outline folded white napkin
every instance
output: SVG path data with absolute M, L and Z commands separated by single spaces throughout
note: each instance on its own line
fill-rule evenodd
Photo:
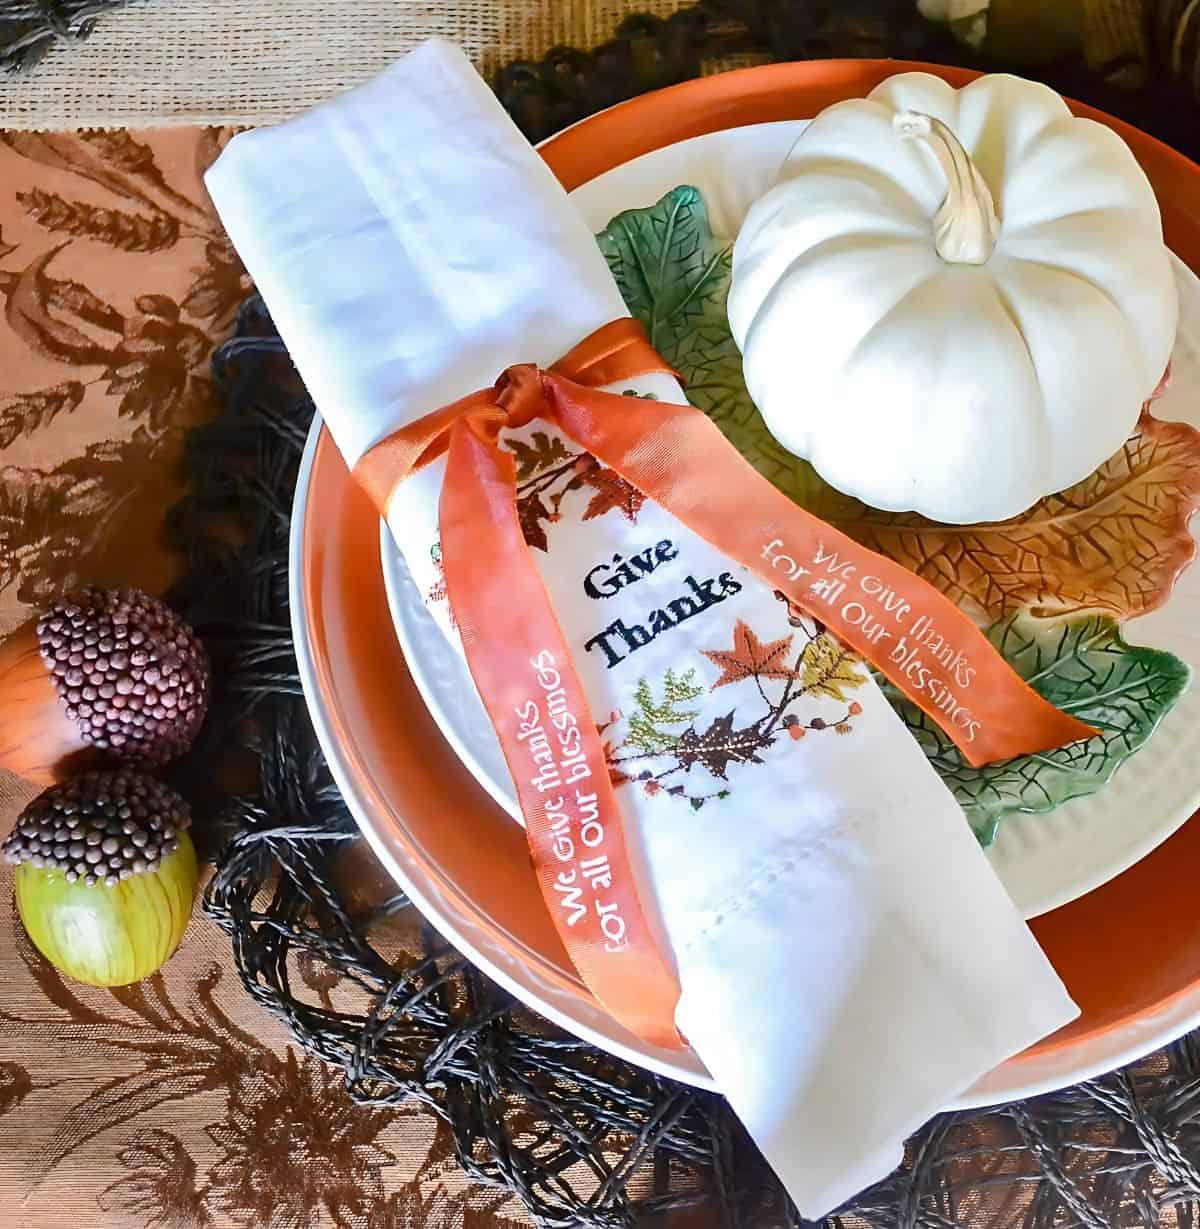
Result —
M 907 1134 L 996 1065 L 1070 1020 L 1078 1013 L 976 844 L 961 811 L 861 666 L 844 662 L 840 681 L 797 702 L 792 726 L 758 720 L 780 703 L 789 667 L 815 630 L 793 622 L 767 585 L 729 563 L 654 504 L 587 515 L 599 485 L 564 492 L 556 520 L 538 517 L 548 548 L 535 553 L 599 723 L 618 717 L 604 732 L 628 781 L 617 793 L 683 986 L 676 1020 L 805 1215 L 821 1215 L 897 1165 Z M 551 363 L 596 327 L 626 312 L 597 246 L 557 183 L 456 47 L 432 41 L 371 82 L 284 126 L 237 136 L 207 177 L 213 200 L 347 461 L 398 426 L 489 383 L 511 362 Z M 388 511 L 391 530 L 423 592 L 435 590 L 438 463 L 408 482 Z M 645 626 L 689 593 L 688 616 L 635 649 L 613 623 Z M 613 585 L 621 557 L 670 541 L 663 564 L 629 584 Z M 682 401 L 675 382 L 658 377 L 635 386 Z M 757 677 L 722 662 L 771 659 Z M 759 724 L 761 746 L 726 737 Z M 551 457 L 577 445 L 545 435 Z M 528 451 L 541 423 L 516 434 Z M 432 608 L 453 639 L 442 603 Z

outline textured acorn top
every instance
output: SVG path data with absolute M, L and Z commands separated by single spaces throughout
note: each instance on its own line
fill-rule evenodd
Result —
M 156 870 L 161 859 L 178 849 L 178 834 L 191 825 L 189 806 L 174 790 L 142 772 L 125 770 L 88 772 L 43 792 L 21 813 L 15 829 L 0 848 L 6 862 L 16 865 L 24 863 L 63 870 L 67 880 L 113 885 L 132 875 Z
M 193 631 L 164 603 L 140 591 L 87 589 L 41 616 L 37 626 L 39 648 L 60 697 L 86 742 L 125 758 L 149 764 L 161 764 L 182 753 L 190 745 L 206 713 L 210 679 L 209 659 Z

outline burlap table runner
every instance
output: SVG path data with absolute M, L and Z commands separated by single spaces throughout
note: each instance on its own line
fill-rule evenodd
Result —
M 557 44 L 587 49 L 611 38 L 621 21 L 632 13 L 665 15 L 684 6 L 681 0 L 410 0 L 360 0 L 339 6 L 320 0 L 134 0 L 101 16 L 87 41 L 56 46 L 28 76 L 0 78 L 0 127 L 27 129 L 275 122 L 367 79 L 426 37 L 437 35 L 457 41 L 486 73 L 516 59 L 539 58 Z

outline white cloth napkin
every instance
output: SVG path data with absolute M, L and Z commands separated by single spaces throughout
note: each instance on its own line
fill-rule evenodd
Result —
M 655 505 L 585 517 L 595 487 L 565 493 L 558 521 L 543 520 L 548 549 L 535 552 L 599 723 L 619 714 L 605 733 L 632 777 L 617 793 L 681 978 L 677 1022 L 806 1216 L 822 1215 L 895 1167 L 910 1132 L 1000 1062 L 1073 1019 L 1078 1011 L 988 865 L 957 805 L 861 666 L 852 665 L 840 697 L 814 694 L 798 710 L 803 739 L 778 724 L 767 746 L 724 754 L 712 729 L 732 712 L 731 729 L 744 728 L 782 695 L 778 676 L 718 682 L 724 668 L 704 651 L 747 652 L 738 621 L 763 647 L 793 637 L 779 659 L 791 662 L 814 628 L 795 625 L 767 585 L 733 566 Z M 375 80 L 285 125 L 236 137 L 207 177 L 213 200 L 338 444 L 350 463 L 390 430 L 490 382 L 513 361 L 550 363 L 593 329 L 626 311 L 595 243 L 554 178 L 456 47 L 431 41 Z M 423 592 L 434 590 L 438 464 L 408 483 L 389 508 L 389 526 Z M 611 654 L 593 639 L 614 621 L 642 622 L 710 579 L 709 594 L 725 594 L 637 649 L 608 632 Z M 609 593 L 613 554 L 628 556 L 666 540 L 674 554 L 650 573 Z M 677 738 L 688 729 L 717 749 L 714 756 L 680 755 Z M 636 386 L 682 401 L 675 382 L 658 378 Z M 453 639 L 443 603 L 432 607 Z M 517 436 L 531 447 L 536 422 Z

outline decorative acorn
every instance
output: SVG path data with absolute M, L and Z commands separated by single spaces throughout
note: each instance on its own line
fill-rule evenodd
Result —
M 191 811 L 177 792 L 144 773 L 123 769 L 109 772 L 87 772 L 42 793 L 20 814 L 15 829 L 0 848 L 5 860 L 17 867 L 14 878 L 18 911 L 30 939 L 48 961 L 69 977 L 96 986 L 125 985 L 156 972 L 176 949 L 188 924 L 197 882 L 196 856 L 188 832 Z
M 0 646 L 0 766 L 39 784 L 50 784 L 107 756 L 150 766 L 162 764 L 187 750 L 204 719 L 211 685 L 208 658 L 193 630 L 162 602 L 138 590 L 88 589 L 20 628 Z

